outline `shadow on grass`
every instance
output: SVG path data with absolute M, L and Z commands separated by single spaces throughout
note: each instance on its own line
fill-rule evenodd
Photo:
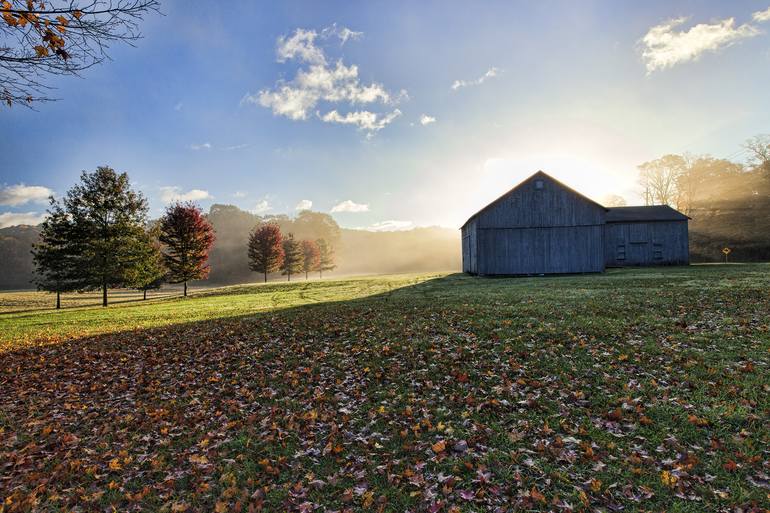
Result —
M 210 511 L 225 482 L 263 492 L 249 496 L 266 501 L 266 511 L 288 510 L 293 488 L 299 502 L 312 499 L 341 510 L 340 497 L 366 476 L 371 489 L 388 496 L 394 511 L 422 510 L 405 486 L 386 484 L 377 470 L 400 460 L 410 469 L 430 458 L 432 471 L 424 475 L 434 485 L 443 457 L 469 460 L 490 469 L 500 481 L 517 464 L 485 451 L 494 446 L 498 455 L 529 448 L 532 440 L 511 441 L 509 435 L 526 416 L 541 438 L 540 425 L 568 415 L 577 426 L 591 426 L 614 408 L 604 398 L 627 397 L 626 383 L 642 374 L 664 381 L 670 395 L 695 400 L 709 387 L 691 391 L 693 368 L 679 376 L 679 367 L 663 365 L 672 357 L 690 358 L 679 345 L 665 343 L 666 354 L 652 353 L 643 367 L 635 358 L 617 359 L 637 337 L 692 337 L 673 317 L 646 316 L 652 299 L 661 312 L 681 303 L 676 286 L 699 293 L 704 281 L 728 276 L 721 271 L 668 269 L 553 278 L 484 279 L 454 274 L 350 299 L 299 305 L 199 321 L 180 319 L 168 326 L 115 332 L 0 354 L 0 425 L 8 436 L 0 436 L 0 461 L 8 460 L 0 485 L 31 494 L 39 486 L 75 502 L 93 498 L 78 489 L 103 490 L 114 480 L 121 493 L 99 495 L 99 509 L 106 511 L 113 502 L 128 510 L 127 491 L 151 490 L 141 499 L 148 510 L 158 510 L 168 498 L 167 490 Z M 663 410 L 653 425 L 637 428 L 652 435 L 644 450 L 654 455 L 658 440 L 675 428 L 699 447 L 707 447 L 710 433 L 672 415 L 665 425 Z M 319 491 L 294 488 L 310 472 L 340 481 Z M 743 372 L 723 384 L 751 391 L 760 386 L 761 374 Z M 461 455 L 431 448 L 439 439 L 463 439 L 472 450 Z M 721 316 L 754 318 L 749 300 L 725 302 L 714 308 L 735 308 Z M 411 432 L 423 420 L 453 425 L 454 434 L 421 428 L 421 438 Z M 510 404 L 492 401 L 497 385 L 515 395 Z M 744 427 L 719 424 L 727 444 Z M 670 490 L 659 488 L 656 499 L 669 510 L 673 499 Z M 630 452 L 640 440 L 630 437 L 609 438 Z M 580 483 L 589 479 L 580 463 L 568 466 Z M 611 290 L 631 284 L 622 302 L 613 302 Z M 528 477 L 542 483 L 541 467 L 522 467 Z M 705 320 L 715 317 L 707 300 L 696 304 Z M 202 483 L 212 486 L 212 494 L 191 498 Z M 327 443 L 340 444 L 340 455 L 324 454 Z M 747 475 L 741 466 L 735 479 L 744 487 Z M 576 494 L 572 483 L 553 493 Z M 729 476 L 718 475 L 720 488 L 730 486 Z M 718 460 L 704 471 L 717 472 L 725 461 Z M 657 472 L 644 485 L 661 486 Z M 277 288 L 256 289 L 254 294 L 275 294 Z M 63 469 L 52 478 L 40 468 Z M 614 324 L 600 324 L 614 314 L 621 320 Z M 478 476 L 473 472 L 462 477 L 468 483 Z M 502 383 L 524 376 L 523 384 Z M 751 497 L 765 497 L 758 487 Z M 599 299 L 578 291 L 590 289 Z M 577 339 L 590 347 L 581 350 Z

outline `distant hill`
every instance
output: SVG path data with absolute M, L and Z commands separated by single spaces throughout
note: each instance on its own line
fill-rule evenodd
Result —
M 729 259 L 736 262 L 761 261 L 770 261 L 770 198 L 766 196 L 754 195 L 728 201 L 714 201 L 696 206 L 691 212 L 690 233 L 690 243 L 691 261 L 696 262 L 713 262 L 722 261 L 724 257 L 721 251 L 724 247 L 729 247 L 731 251 Z
M 32 287 L 33 265 L 31 253 L 32 245 L 37 241 L 40 231 L 38 226 L 19 225 L 4 228 L 0 228 L 0 289 L 24 289 Z
M 435 227 L 393 232 L 372 232 L 363 230 L 341 229 L 329 215 L 315 212 L 305 212 L 294 218 L 283 216 L 260 217 L 230 205 L 213 205 L 208 216 L 215 229 L 217 239 L 210 255 L 211 273 L 206 283 L 219 285 L 257 281 L 260 276 L 249 270 L 246 246 L 250 230 L 260 222 L 268 220 L 278 223 L 284 233 L 294 233 L 296 238 L 324 238 L 332 242 L 336 256 L 337 268 L 328 276 L 433 271 L 459 271 L 461 267 L 459 230 Z M 33 265 L 30 251 L 40 232 L 39 226 L 14 226 L 0 229 L 0 289 L 33 289 Z M 279 279 L 280 275 L 276 274 L 272 279 Z
M 408 231 L 382 232 L 342 229 L 340 243 L 337 252 L 340 272 L 348 274 L 371 273 L 388 273 L 434 271 L 461 271 L 461 247 L 459 230 L 437 227 L 428 228 L 416 228 Z

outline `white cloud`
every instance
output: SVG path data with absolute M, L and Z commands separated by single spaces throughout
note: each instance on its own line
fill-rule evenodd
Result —
M 364 204 L 356 203 L 351 200 L 347 200 L 341 202 L 334 206 L 331 210 L 332 213 L 343 212 L 352 213 L 369 212 L 369 204 Z
M 49 196 L 51 196 L 55 193 L 50 189 L 42 186 L 28 186 L 24 184 L 15 184 L 17 185 L 3 186 L 0 190 L 0 205 L 7 206 L 16 206 L 25 204 L 30 202 L 43 203 L 47 202 Z
M 276 55 L 278 62 L 295 60 L 307 66 L 298 69 L 294 78 L 288 81 L 280 80 L 271 89 L 264 89 L 255 94 L 247 93 L 241 100 L 241 104 L 252 104 L 271 109 L 274 115 L 287 117 L 292 120 L 306 120 L 321 102 L 333 104 L 346 104 L 351 106 L 376 103 L 393 104 L 409 96 L 403 89 L 398 95 L 394 96 L 378 83 L 365 84 L 360 81 L 358 67 L 354 65 L 345 65 L 341 59 L 333 64 L 329 63 L 323 49 L 318 44 L 318 40 L 338 37 L 343 45 L 348 40 L 359 39 L 363 33 L 353 31 L 344 27 L 340 28 L 335 25 L 322 30 L 320 34 L 315 31 L 297 28 L 291 36 L 282 36 L 277 40 Z
M 276 48 L 276 57 L 278 62 L 284 62 L 296 59 L 305 62 L 319 64 L 326 64 L 326 59 L 322 50 L 316 46 L 315 41 L 318 36 L 317 31 L 297 28 L 291 36 L 280 36 L 277 41 Z
M 480 77 L 474 80 L 467 81 L 465 80 L 455 80 L 450 88 L 453 90 L 457 90 L 461 88 L 472 86 L 480 85 L 489 79 L 497 76 L 501 71 L 500 69 L 495 67 L 491 67 Z
M 422 114 L 419 121 L 421 125 L 425 126 L 426 125 L 436 122 L 436 118 L 432 116 L 430 116 L 426 114 Z
M 176 186 L 165 186 L 160 188 L 161 194 L 161 200 L 165 203 L 192 201 L 196 201 L 213 198 L 208 191 L 199 189 L 192 189 L 186 192 L 182 192 L 181 188 Z
M 238 198 L 244 198 L 246 195 L 247 197 L 247 192 L 243 191 L 235 191 L 237 192 L 233 193 L 233 197 Z
M 226 151 L 230 151 L 242 149 L 246 148 L 250 146 L 250 144 L 246 143 L 243 144 L 233 145 L 222 148 Z
M 356 125 L 359 130 L 365 130 L 371 133 L 379 131 L 401 115 L 401 111 L 397 108 L 393 112 L 382 115 L 368 111 L 361 111 L 349 112 L 342 116 L 337 110 L 333 110 L 323 115 L 318 114 L 321 120 L 328 123 L 347 124 Z
M 296 211 L 310 210 L 312 208 L 313 202 L 310 200 L 304 199 L 300 201 L 299 201 L 295 208 Z
M 378 222 L 371 225 L 362 229 L 369 231 L 379 232 L 392 231 L 400 231 L 409 230 L 415 228 L 414 223 L 410 221 L 390 220 L 385 220 L 387 221 Z
M 267 199 L 262 199 L 256 204 L 254 208 L 251 212 L 257 214 L 261 214 L 271 211 L 272 207 Z
M 34 212 L 19 213 L 11 212 L 5 212 L 0 214 L 0 228 L 18 225 L 36 225 L 41 223 L 47 215 Z
M 752 16 L 753 20 L 760 23 L 770 21 L 770 6 L 766 9 L 767 10 L 754 12 Z
M 355 40 L 359 39 L 363 36 L 363 32 L 356 32 L 344 27 L 339 28 L 335 22 L 332 25 L 323 29 L 321 33 L 321 37 L 327 38 L 332 36 L 339 37 L 342 46 L 349 40 Z
M 202 144 L 191 144 L 189 148 L 196 151 L 201 150 L 208 150 L 212 148 L 212 145 L 208 142 L 206 142 Z
M 681 63 L 698 59 L 704 52 L 716 52 L 741 40 L 758 35 L 760 31 L 752 25 L 744 24 L 736 27 L 734 18 L 730 18 L 710 24 L 698 24 L 686 30 L 676 30 L 686 22 L 688 18 L 680 17 L 652 27 L 642 39 L 642 57 L 645 62 L 648 73 L 663 69 L 669 68 Z

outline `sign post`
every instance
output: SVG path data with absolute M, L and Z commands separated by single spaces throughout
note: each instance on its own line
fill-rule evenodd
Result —
M 728 256 L 731 252 L 731 250 L 729 247 L 724 247 L 722 250 L 723 255 L 724 253 L 724 263 L 727 263 L 728 261 Z

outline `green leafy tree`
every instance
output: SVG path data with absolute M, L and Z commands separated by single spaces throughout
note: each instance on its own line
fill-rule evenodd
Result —
M 284 258 L 281 267 L 282 274 L 287 276 L 287 281 L 290 281 L 292 274 L 297 274 L 302 271 L 303 259 L 303 255 L 301 246 L 299 242 L 295 240 L 293 234 L 290 233 L 283 241 Z
M 184 296 L 187 296 L 187 283 L 191 280 L 205 279 L 208 275 L 210 269 L 207 263 L 209 251 L 215 240 L 213 228 L 203 215 L 200 209 L 194 203 L 176 203 L 168 208 L 160 223 L 161 228 L 160 241 L 165 245 L 164 256 L 165 264 L 168 270 L 168 280 L 172 283 L 184 283 Z
M 143 300 L 147 300 L 147 291 L 159 289 L 165 279 L 167 272 L 161 250 L 161 245 L 159 240 L 160 232 L 160 226 L 156 224 L 146 231 L 146 237 L 144 245 L 141 249 L 141 256 L 137 265 L 132 268 L 127 277 L 129 284 L 133 287 L 143 292 Z
M 259 226 L 251 233 L 248 244 L 248 248 L 249 268 L 253 271 L 263 273 L 265 282 L 267 282 L 268 274 L 279 270 L 283 264 L 284 258 L 284 251 L 282 241 L 282 235 L 279 226 L 273 223 L 266 223 Z
M 61 293 L 74 290 L 71 273 L 73 268 L 72 259 L 74 255 L 72 248 L 72 224 L 65 211 L 51 197 L 51 207 L 48 212 L 48 217 L 42 222 L 39 242 L 33 245 L 32 254 L 36 271 L 35 280 L 38 289 L 56 293 L 56 308 L 61 309 Z
M 127 285 L 135 267 L 140 265 L 145 254 L 146 242 L 145 226 L 148 207 L 145 199 L 140 192 L 132 191 L 127 173 L 119 174 L 109 167 L 102 166 L 92 173 L 82 172 L 81 182 L 69 190 L 62 201 L 62 208 L 71 226 L 68 232 L 68 273 L 73 290 L 83 291 L 102 289 L 102 306 L 107 306 L 107 288 Z
M 336 268 L 334 257 L 334 252 L 332 246 L 324 239 L 318 239 L 316 242 L 319 252 L 319 261 L 318 265 L 319 277 L 322 278 L 322 273 L 325 271 L 330 271 Z
M 303 240 L 301 243 L 301 247 L 303 255 L 302 268 L 305 274 L 307 281 L 309 272 L 318 270 L 318 267 L 320 263 L 320 251 L 316 241 L 310 240 Z

